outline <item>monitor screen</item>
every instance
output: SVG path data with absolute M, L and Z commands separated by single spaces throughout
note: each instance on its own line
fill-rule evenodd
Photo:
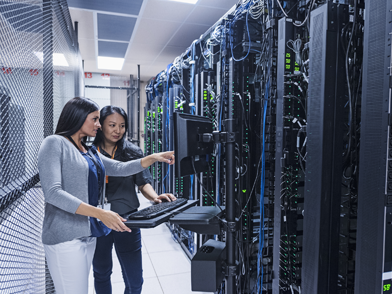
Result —
M 176 164 L 175 173 L 176 177 L 182 177 L 202 172 L 208 171 L 209 167 L 209 161 L 211 158 L 211 154 L 213 151 L 213 142 L 201 142 L 198 135 L 205 133 L 212 133 L 213 127 L 211 120 L 205 117 L 184 113 L 175 112 L 173 117 L 174 125 L 174 148 L 176 160 L 175 166 Z

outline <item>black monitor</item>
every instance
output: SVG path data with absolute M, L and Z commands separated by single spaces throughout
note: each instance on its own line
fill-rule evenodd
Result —
M 184 113 L 175 112 L 173 117 L 174 121 L 174 148 L 176 160 L 176 166 L 175 173 L 176 177 L 182 177 L 203 172 L 208 171 L 209 167 L 209 160 L 211 160 L 211 155 L 213 151 L 213 142 L 203 142 L 199 139 L 199 135 L 205 133 L 212 133 L 213 129 L 213 125 L 210 119 L 205 117 Z

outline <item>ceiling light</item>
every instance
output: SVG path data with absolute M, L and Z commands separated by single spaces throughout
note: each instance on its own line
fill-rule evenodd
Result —
M 117 70 L 121 70 L 125 59 L 124 58 L 120 58 L 106 57 L 98 56 L 98 69 Z
M 199 1 L 197 0 L 167 0 L 170 1 L 179 2 L 193 4 L 195 4 Z
M 53 53 L 53 65 L 56 66 L 63 66 L 68 67 L 69 65 L 64 55 L 65 54 L 57 53 Z
M 53 65 L 56 66 L 63 66 L 68 67 L 69 65 L 64 55 L 65 54 L 57 53 L 53 53 Z M 34 51 L 34 53 L 41 62 L 43 63 L 44 55 L 43 57 L 43 52 L 40 52 Z

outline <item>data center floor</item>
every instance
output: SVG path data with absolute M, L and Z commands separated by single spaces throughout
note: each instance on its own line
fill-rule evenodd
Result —
M 186 256 L 179 244 L 174 241 L 169 230 L 165 224 L 152 229 L 142 229 L 142 245 L 143 273 L 144 281 L 142 294 L 196 294 L 202 292 L 191 292 L 191 267 L 190 261 Z M 113 256 L 112 293 L 116 294 L 120 294 L 124 292 L 124 285 L 121 272 L 121 268 L 114 250 L 113 251 Z M 150 205 L 150 203 L 139 193 L 140 209 Z M 91 271 L 89 281 L 89 294 L 94 294 L 93 276 Z

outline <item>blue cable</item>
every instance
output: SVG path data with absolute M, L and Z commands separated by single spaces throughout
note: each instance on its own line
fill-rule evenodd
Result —
M 265 126 L 267 113 L 268 99 L 269 81 L 267 81 L 265 92 L 264 110 L 263 117 L 263 124 L 262 147 L 263 145 L 262 152 L 262 168 L 261 175 L 260 208 L 260 220 L 259 243 L 259 249 L 257 267 L 257 275 L 259 278 L 261 270 L 261 279 L 262 280 L 258 279 L 257 284 L 257 290 L 262 292 L 263 278 L 262 252 L 264 245 L 264 200 L 265 178 Z
M 248 47 L 248 51 L 246 55 L 240 59 L 236 59 L 234 56 L 233 49 L 232 36 L 232 32 L 231 28 L 232 24 L 234 24 L 237 19 L 235 17 L 233 20 L 229 25 L 229 36 L 231 52 L 233 60 L 238 62 L 241 61 L 242 61 L 247 58 L 250 52 L 251 45 L 251 41 L 249 29 L 248 22 L 249 9 L 248 8 L 246 15 L 246 25 L 247 29 L 249 46 Z
M 190 100 L 192 104 L 191 109 L 191 114 L 195 114 L 195 108 L 194 104 L 195 100 L 194 93 L 194 78 L 195 72 L 194 74 L 195 68 L 195 49 L 196 39 L 192 44 L 192 50 L 191 48 L 192 54 L 192 61 L 191 80 L 191 91 Z M 192 200 L 193 200 L 193 189 L 194 177 L 192 174 L 190 177 L 191 183 L 189 199 Z
M 169 98 L 170 78 L 170 68 L 172 67 L 172 63 L 167 66 L 166 73 L 167 78 L 166 89 L 167 87 L 166 96 L 166 111 L 165 130 L 165 151 L 168 151 L 169 147 L 169 143 L 168 143 L 170 136 L 170 125 L 169 106 L 169 102 L 170 96 Z M 170 170 L 170 166 L 168 166 L 168 170 L 163 180 L 162 181 L 163 188 L 163 192 L 166 193 L 165 184 L 165 180 L 168 175 Z M 170 178 L 169 176 L 169 180 L 170 182 Z

